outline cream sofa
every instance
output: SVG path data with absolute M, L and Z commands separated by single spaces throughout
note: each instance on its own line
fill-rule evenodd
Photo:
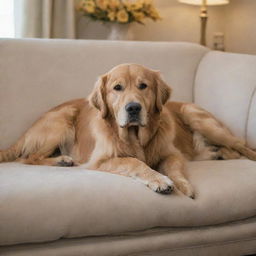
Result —
M 143 185 L 129 178 L 84 169 L 80 167 L 72 168 L 22 165 L 17 163 L 0 163 L 0 256 L 48 256 L 85 255 L 104 256 L 127 255 L 208 255 L 247 255 L 256 253 L 256 163 L 247 159 L 229 161 L 205 161 L 188 163 L 188 175 L 196 191 L 196 199 L 192 200 L 182 195 L 161 195 L 153 192 Z M 139 63 L 161 71 L 166 80 L 174 89 L 172 100 L 195 102 L 211 112 L 228 125 L 235 134 L 248 140 L 250 146 L 256 148 L 256 56 L 233 54 L 213 51 L 195 44 L 185 43 L 145 42 L 124 42 L 68 40 L 13 40 L 1 39 L 0 47 L 0 148 L 5 148 L 12 144 L 43 112 L 60 103 L 73 98 L 86 97 L 93 87 L 95 79 L 115 65 L 127 62 Z

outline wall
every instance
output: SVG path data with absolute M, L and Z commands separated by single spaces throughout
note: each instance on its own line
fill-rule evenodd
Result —
M 217 32 L 223 32 L 225 35 L 225 45 L 227 51 L 245 53 L 256 54 L 256 14 L 256 0 L 230 0 L 230 4 L 225 6 L 216 6 L 208 8 L 209 16 L 207 31 L 207 45 L 212 48 L 213 44 L 213 35 Z M 176 0 L 154 0 L 155 5 L 159 10 L 163 19 L 162 21 L 154 22 L 148 20 L 145 26 L 138 24 L 133 24 L 132 28 L 135 36 L 134 40 L 165 41 L 180 41 L 199 42 L 200 25 L 199 14 L 199 7 L 180 3 Z M 106 39 L 109 32 L 109 25 L 102 25 L 101 23 L 92 21 L 84 17 L 78 17 L 78 37 L 88 39 Z
M 199 6 L 188 5 L 179 3 L 177 0 L 157 0 L 155 2 L 157 6 L 161 13 L 163 20 L 159 22 L 147 22 L 147 26 L 142 26 L 137 23 L 134 29 L 137 36 L 138 40 L 149 40 L 172 41 L 182 41 L 199 42 L 200 32 L 200 20 L 199 15 L 200 11 Z M 224 32 L 224 26 L 222 21 L 222 17 L 224 13 L 223 7 L 209 7 L 209 16 L 207 32 L 207 39 L 208 45 L 212 45 L 213 32 Z
M 228 51 L 235 52 L 252 54 L 256 54 L 256 0 L 231 0 L 231 2 L 226 8 L 225 22 L 226 44 L 226 50 Z
M 158 8 L 163 19 L 161 21 L 155 22 L 148 20 L 146 21 L 146 25 L 134 24 L 132 26 L 136 40 L 169 41 L 183 41 L 198 42 L 200 33 L 199 7 L 180 3 L 176 0 L 155 0 L 154 2 L 157 8 Z M 78 17 L 78 38 L 104 39 L 108 36 L 109 29 L 108 25 L 101 24 L 100 22 L 95 22 L 83 17 Z M 213 32 L 224 32 L 224 25 L 222 21 L 224 11 L 223 7 L 210 7 L 209 10 L 210 19 L 209 17 L 207 39 L 210 45 L 212 45 Z

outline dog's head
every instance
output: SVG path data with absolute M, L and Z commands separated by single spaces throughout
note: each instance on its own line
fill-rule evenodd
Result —
M 102 118 L 106 118 L 109 116 L 113 117 L 119 127 L 124 128 L 132 126 L 139 126 L 143 127 L 148 125 L 148 120 L 149 116 L 161 112 L 163 106 L 169 98 L 171 91 L 170 87 L 164 82 L 158 72 L 136 64 L 123 64 L 115 67 L 106 74 L 102 75 L 98 80 L 92 93 L 89 99 L 91 105 L 97 108 L 101 112 Z

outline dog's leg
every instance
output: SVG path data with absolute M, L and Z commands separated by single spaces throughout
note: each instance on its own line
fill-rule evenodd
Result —
M 120 158 L 117 157 L 106 160 L 101 161 L 101 162 L 91 166 L 89 168 L 108 172 L 133 178 L 141 182 L 147 186 L 154 191 L 159 193 L 166 194 L 170 194 L 173 189 L 173 182 L 167 177 L 152 169 L 143 162 L 135 158 L 130 157 L 126 157 Z
M 223 124 L 219 121 L 210 113 L 194 104 L 184 104 L 181 110 L 181 116 L 185 124 L 189 125 L 192 131 L 196 131 L 205 137 L 212 143 L 216 145 L 227 147 L 229 149 L 233 149 L 237 151 L 248 158 L 256 161 L 256 152 L 249 148 L 246 144 L 244 140 L 233 135 L 229 129 Z
M 14 161 L 19 158 L 29 158 L 31 155 L 33 159 L 35 155 L 45 158 L 50 156 L 57 147 L 61 148 L 74 142 L 75 133 L 73 125 L 73 121 L 77 113 L 77 109 L 71 106 L 61 107 L 59 110 L 50 111 L 45 114 L 36 122 L 26 132 L 18 141 L 15 145 L 6 150 L 0 151 L 0 162 Z
M 158 167 L 159 172 L 160 172 L 167 176 L 173 181 L 176 188 L 182 192 L 182 193 L 191 198 L 194 199 L 194 191 L 191 185 L 185 176 L 185 164 L 186 162 L 183 156 L 178 152 L 176 153 L 170 154 L 168 157 L 161 161 Z
M 21 154 L 22 149 L 24 141 L 22 136 L 21 140 L 20 138 L 17 143 L 9 148 L 5 150 L 0 150 L 0 163 L 2 162 L 6 162 L 13 161 L 18 158 Z
M 51 158 L 45 157 L 41 155 L 38 155 L 34 154 L 36 155 L 31 155 L 27 158 L 20 158 L 15 161 L 18 162 L 25 164 L 36 165 L 59 166 L 64 167 L 72 166 L 76 165 L 71 157 L 64 155 L 63 155 L 56 157 Z

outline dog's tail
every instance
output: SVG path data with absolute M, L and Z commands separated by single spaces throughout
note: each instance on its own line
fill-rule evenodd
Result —
M 17 141 L 17 143 L 5 150 L 0 150 L 0 163 L 3 162 L 7 162 L 14 161 L 21 156 L 22 152 L 23 144 L 23 140 L 21 137 L 21 139 Z

